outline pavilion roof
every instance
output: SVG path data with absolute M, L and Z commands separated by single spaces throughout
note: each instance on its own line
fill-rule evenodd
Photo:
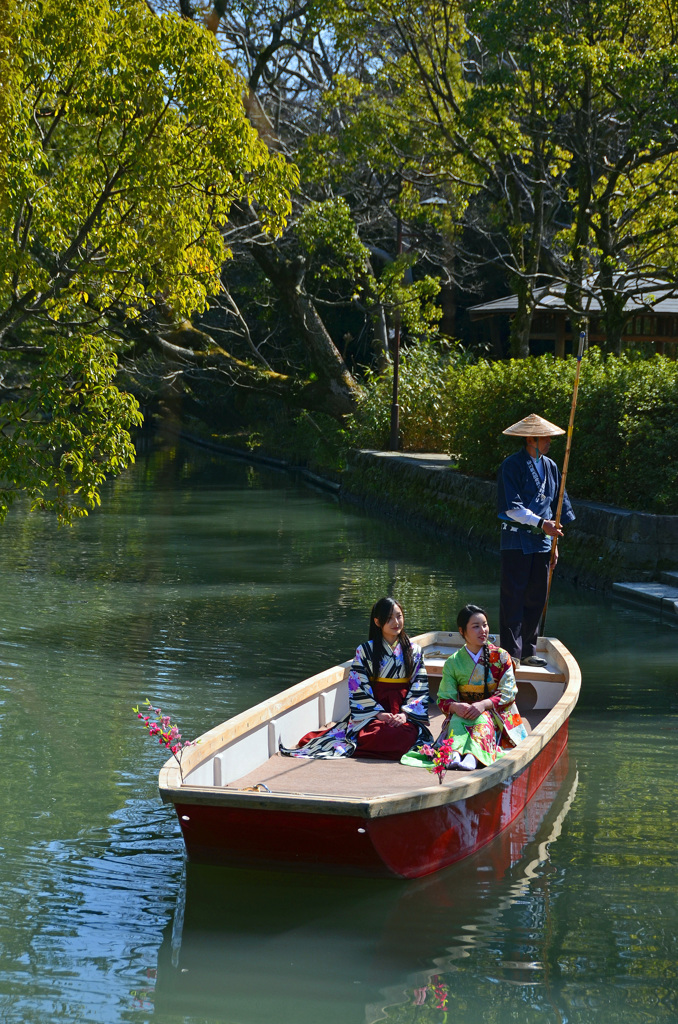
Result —
M 616 284 L 629 294 L 623 310 L 629 313 L 651 313 L 663 315 L 678 315 L 678 285 L 665 280 L 617 275 Z M 559 312 L 567 309 L 564 297 L 566 285 L 559 281 L 551 285 L 543 286 L 535 290 L 536 303 L 535 312 Z M 468 311 L 472 320 L 495 314 L 513 314 L 518 310 L 518 296 L 514 294 L 470 307 Z M 584 282 L 589 295 L 585 295 L 585 304 L 590 299 L 589 312 L 598 314 L 601 310 L 600 291 L 595 285 L 595 277 L 591 277 Z

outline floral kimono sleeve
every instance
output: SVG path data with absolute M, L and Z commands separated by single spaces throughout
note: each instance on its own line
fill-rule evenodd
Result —
M 378 714 L 384 711 L 383 707 L 376 702 L 369 680 L 372 668 L 371 663 L 371 650 L 368 644 L 361 644 L 358 648 L 349 673 L 348 682 L 350 717 L 350 732 L 355 735 Z
M 371 650 L 368 644 L 363 644 L 357 650 L 348 676 L 349 714 L 329 728 L 323 730 L 299 748 L 287 748 L 280 744 L 279 749 L 281 754 L 300 758 L 331 759 L 352 756 L 356 748 L 356 738 L 361 729 L 383 709 L 375 701 L 369 681 L 371 669 Z
M 496 648 L 490 651 L 490 661 L 492 673 L 495 679 L 498 679 L 498 688 L 495 694 L 497 708 L 501 709 L 513 704 L 517 695 L 517 687 L 512 660 L 508 652 L 502 649 Z
M 413 645 L 413 651 L 414 665 L 410 683 L 406 698 L 401 710 L 413 724 L 427 726 L 429 722 L 428 708 L 429 698 L 428 678 L 421 649 L 417 645 Z
M 505 650 L 498 648 L 490 648 L 490 660 L 493 677 L 497 684 L 497 689 L 493 695 L 495 722 L 498 728 L 503 734 L 502 745 L 516 745 L 527 737 L 527 733 L 516 703 L 517 685 L 511 657 Z

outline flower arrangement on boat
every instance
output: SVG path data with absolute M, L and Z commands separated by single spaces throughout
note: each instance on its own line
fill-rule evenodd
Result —
M 177 725 L 172 723 L 170 716 L 163 713 L 162 709 L 153 705 L 147 697 L 141 710 L 138 706 L 133 708 L 134 712 L 143 723 L 148 732 L 149 736 L 158 738 L 159 744 L 170 750 L 178 764 L 182 779 L 183 775 L 181 764 L 184 749 L 197 744 L 200 740 L 189 740 L 183 741 Z
M 438 778 L 439 783 L 442 784 L 445 773 L 451 767 L 453 750 L 453 736 L 451 735 L 438 746 L 434 747 L 430 744 L 426 744 L 421 747 L 421 753 L 430 758 L 432 763 L 426 766 L 428 771 L 433 772 Z

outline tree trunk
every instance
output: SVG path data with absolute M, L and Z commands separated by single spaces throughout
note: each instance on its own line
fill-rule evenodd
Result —
M 302 337 L 309 355 L 311 363 L 327 393 L 327 413 L 339 419 L 355 410 L 360 387 L 349 371 L 340 353 L 331 338 L 312 300 L 303 287 L 305 267 L 303 259 L 299 258 L 292 262 L 281 258 L 272 243 L 267 245 L 255 244 L 252 248 L 252 255 L 266 276 L 276 289 L 281 299 Z
M 533 313 L 532 289 L 529 282 L 523 278 L 519 278 L 516 284 L 516 292 L 518 300 L 518 307 L 511 323 L 510 343 L 512 356 L 519 358 L 527 358 L 531 352 L 529 346 Z
M 623 333 L 627 318 L 623 310 L 624 296 L 615 296 L 613 301 L 607 303 L 603 294 L 603 311 L 602 320 L 606 341 L 605 346 L 606 350 L 618 356 L 622 355 L 623 341 Z
M 388 329 L 385 311 L 382 303 L 378 303 L 376 307 L 371 311 L 370 315 L 373 327 L 373 335 L 372 348 L 377 360 L 377 367 L 380 372 L 384 372 L 391 361 L 389 347 Z

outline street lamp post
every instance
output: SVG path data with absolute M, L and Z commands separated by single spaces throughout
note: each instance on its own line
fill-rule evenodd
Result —
M 398 399 L 400 352 L 400 335 L 401 331 L 400 316 L 400 310 L 396 308 L 394 319 L 393 358 L 393 391 L 391 409 L 390 434 L 390 450 L 395 451 L 399 450 L 399 408 Z M 397 256 L 402 254 L 402 220 L 398 215 L 397 224 Z

